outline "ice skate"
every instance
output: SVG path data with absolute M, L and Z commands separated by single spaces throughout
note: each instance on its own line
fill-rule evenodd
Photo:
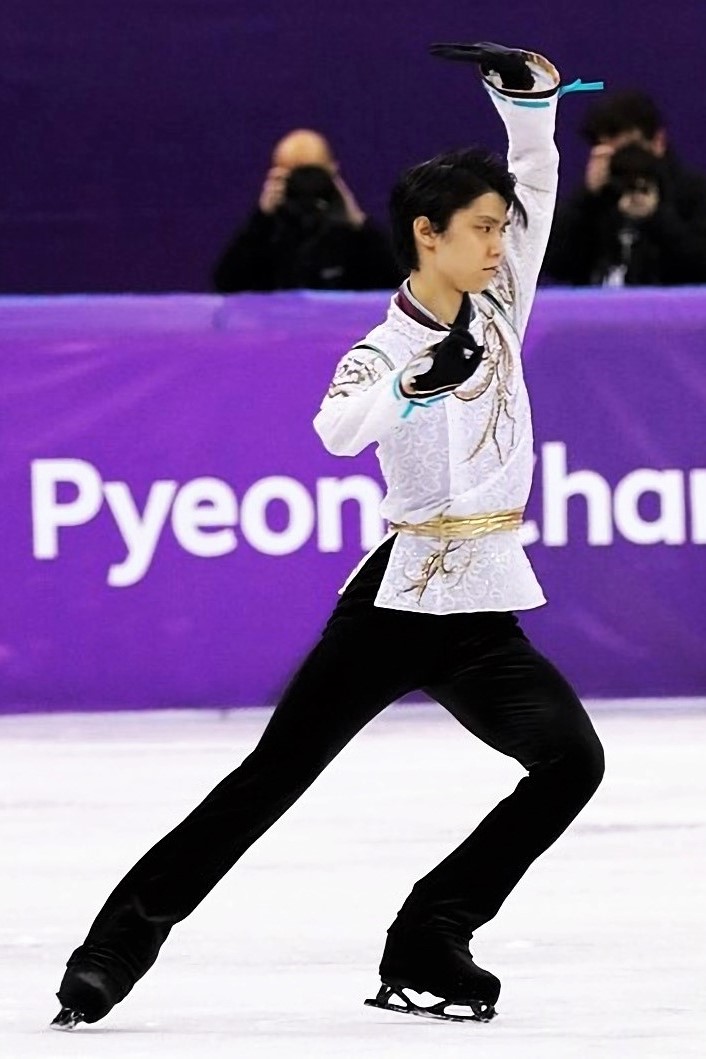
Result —
M 57 996 L 62 1006 L 60 1012 L 51 1022 L 52 1029 L 72 1030 L 81 1023 L 94 1023 L 105 1017 L 114 1006 L 127 995 L 133 984 L 126 970 L 115 962 L 108 960 L 103 954 L 94 953 L 81 959 L 70 960 L 60 986 Z
M 425 929 L 407 933 L 390 929 L 380 968 L 381 986 L 375 998 L 365 1000 L 366 1005 L 405 1014 L 455 1021 L 490 1021 L 497 1013 L 495 1007 L 500 991 L 500 982 L 496 976 L 476 964 L 469 951 L 467 941 L 457 935 Z
M 80 1023 L 86 1021 L 83 1013 L 77 1010 L 66 1006 L 61 1008 L 60 1013 L 51 1021 L 51 1027 L 58 1030 L 72 1030 Z

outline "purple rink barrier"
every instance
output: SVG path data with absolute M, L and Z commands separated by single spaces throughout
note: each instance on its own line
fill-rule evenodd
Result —
M 338 358 L 385 313 L 389 294 L 296 294 L 289 295 L 0 298 L 0 436 L 2 448 L 0 711 L 23 711 L 251 705 L 271 704 L 322 626 L 347 573 L 384 531 L 377 510 L 382 485 L 372 448 L 352 459 L 331 457 L 310 425 Z M 550 604 L 524 616 L 524 627 L 587 697 L 704 695 L 706 684 L 706 289 L 607 291 L 540 290 L 527 336 L 525 362 L 535 418 L 537 465 L 524 533 Z

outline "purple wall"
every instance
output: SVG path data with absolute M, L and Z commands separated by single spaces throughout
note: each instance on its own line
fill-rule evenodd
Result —
M 496 115 L 466 69 L 427 57 L 426 47 L 433 40 L 487 39 L 537 48 L 556 62 L 566 78 L 605 79 L 607 89 L 635 85 L 649 89 L 663 105 L 676 147 L 688 163 L 700 168 L 706 155 L 703 117 L 706 5 L 700 0 L 668 6 L 660 0 L 644 0 L 638 5 L 602 0 L 537 5 L 518 0 L 490 6 L 394 0 L 331 5 L 314 0 L 146 0 L 4 0 L 0 8 L 0 116 L 3 149 L 0 188 L 0 286 L 1 292 L 208 291 L 211 266 L 231 230 L 256 199 L 273 141 L 294 125 L 318 126 L 335 141 L 344 174 L 366 210 L 384 221 L 387 192 L 399 170 L 440 150 L 476 139 L 503 148 Z M 563 153 L 562 193 L 580 176 L 584 148 L 575 129 L 590 98 L 570 96 L 561 105 L 559 143 Z

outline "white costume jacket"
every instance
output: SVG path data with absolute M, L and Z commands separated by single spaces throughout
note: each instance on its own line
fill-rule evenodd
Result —
M 534 460 L 531 412 L 521 364 L 520 351 L 553 218 L 558 176 L 558 156 L 554 135 L 559 75 L 544 59 L 543 66 L 532 64 L 536 93 L 505 93 L 494 79 L 482 79 L 509 133 L 508 166 L 517 178 L 516 191 L 529 216 L 528 228 L 513 218 L 506 235 L 504 262 L 487 290 L 471 296 L 473 310 L 469 330 L 485 348 L 483 361 L 473 376 L 453 393 L 425 400 L 409 400 L 399 393 L 400 371 L 426 347 L 441 340 L 446 329 L 413 299 L 406 283 L 392 299 L 386 319 L 341 359 L 313 426 L 331 453 L 353 457 L 374 442 L 387 489 L 380 512 L 390 524 L 421 524 L 436 516 L 469 517 L 523 509 L 530 493 Z M 462 540 L 398 532 L 375 602 L 377 606 L 436 614 L 530 609 L 545 603 L 545 599 L 515 528 Z

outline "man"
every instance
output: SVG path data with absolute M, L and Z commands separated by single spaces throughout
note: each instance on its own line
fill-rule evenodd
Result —
M 706 179 L 683 168 L 669 144 L 664 121 L 654 101 L 646 94 L 632 90 L 614 93 L 591 108 L 581 130 L 590 147 L 583 186 L 558 208 L 544 264 L 542 279 L 576 286 L 673 285 L 706 283 Z
M 243 291 L 267 291 L 303 288 L 341 290 L 387 289 L 396 287 L 402 278 L 386 233 L 364 213 L 343 178 L 329 142 L 317 131 L 297 128 L 275 144 L 271 165 L 261 191 L 257 208 L 242 229 L 238 230 L 216 265 L 212 281 L 216 290 L 223 293 Z
M 484 85 L 509 130 L 509 165 L 474 149 L 439 156 L 406 172 L 390 196 L 395 247 L 410 276 L 392 300 L 386 320 L 342 358 L 314 424 L 329 451 L 349 457 L 376 443 L 388 488 L 382 507 L 391 531 L 350 576 L 319 641 L 294 676 L 253 752 L 191 814 L 141 859 L 113 891 L 79 948 L 71 955 L 58 995 L 63 1007 L 54 1024 L 65 1027 L 101 1019 L 151 966 L 172 927 L 191 912 L 253 842 L 289 808 L 351 739 L 389 704 L 420 687 L 452 713 L 465 728 L 497 750 L 520 761 L 529 773 L 456 850 L 414 886 L 390 927 L 380 965 L 381 989 L 371 1004 L 421 1015 L 485 1020 L 492 1019 L 500 989 L 498 977 L 474 963 L 468 941 L 493 916 L 533 861 L 557 839 L 596 790 L 603 772 L 603 749 L 573 689 L 523 634 L 515 612 L 541 605 L 545 599 L 517 536 L 534 466 L 532 427 L 519 354 L 554 208 L 559 157 L 552 138 L 560 76 L 541 56 L 488 44 L 436 50 L 481 64 Z M 425 1006 L 409 991 L 432 993 L 438 1000 Z M 466 1010 L 451 1016 L 447 1005 L 462 1005 Z

